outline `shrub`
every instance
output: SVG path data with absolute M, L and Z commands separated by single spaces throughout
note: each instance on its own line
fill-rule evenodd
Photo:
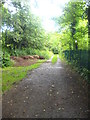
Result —
M 46 59 L 49 59 L 52 55 L 53 53 L 47 50 L 42 50 L 30 48 L 25 48 L 27 49 L 20 50 L 16 50 L 16 52 L 17 56 L 28 55 L 37 55 L 42 56 Z
M 10 60 L 10 54 L 5 51 L 2 56 L 2 67 L 4 67 L 13 66 L 13 61 Z

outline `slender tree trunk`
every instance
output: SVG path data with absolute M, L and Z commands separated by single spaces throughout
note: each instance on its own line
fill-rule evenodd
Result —
M 90 65 L 89 61 L 90 57 L 90 3 L 88 1 L 88 70 L 90 70 Z M 87 76 L 90 77 L 90 74 Z
M 88 69 L 90 72 L 90 62 L 89 64 L 90 58 L 90 2 L 88 2 Z M 88 92 L 88 101 L 89 99 L 88 105 L 89 110 L 90 108 L 90 92 Z M 90 77 L 90 73 L 88 73 L 88 80 Z M 90 90 L 90 83 L 88 86 L 88 90 Z M 88 119 L 90 116 L 90 114 L 88 114 Z
M 88 46 L 90 50 L 90 5 L 88 5 L 88 39 L 89 37 Z M 88 4 L 89 4 L 89 3 L 88 2 Z
M 73 21 L 71 24 L 71 29 L 70 27 L 71 31 L 71 36 L 73 40 L 73 50 L 75 50 L 75 40 L 74 36 L 76 32 L 75 25 L 76 27 L 76 21 L 74 20 Z M 76 18 L 72 18 L 74 19 L 75 19 Z

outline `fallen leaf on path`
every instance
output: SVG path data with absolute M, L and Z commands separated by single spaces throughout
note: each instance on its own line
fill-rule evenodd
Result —
M 10 104 L 11 106 L 13 105 L 11 104 Z
M 74 93 L 72 90 L 72 95 Z
M 59 92 L 56 93 L 59 94 Z
M 51 86 L 54 87 L 54 85 Z
M 29 97 L 26 97 L 27 100 Z
M 52 92 L 51 88 L 50 91 L 51 92 Z
M 44 109 L 43 111 L 45 112 L 47 110 Z
M 55 106 L 59 106 L 56 104 L 55 102 Z
M 88 108 L 87 112 L 89 112 L 90 110 Z
M 37 113 L 35 116 L 36 117 L 38 117 Z
M 61 108 L 58 108 L 58 110 L 61 110 Z

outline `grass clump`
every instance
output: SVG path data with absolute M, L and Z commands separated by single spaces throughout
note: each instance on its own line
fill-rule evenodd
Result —
M 37 62 L 37 63 L 30 66 L 20 67 L 7 67 L 2 69 L 2 91 L 3 93 L 11 88 L 14 84 L 19 82 L 21 80 L 26 77 L 28 71 L 39 67 L 42 63 L 46 61 L 44 60 L 45 61 L 42 60 L 40 61 Z
M 54 55 L 52 59 L 52 64 L 55 64 L 57 61 L 57 55 Z

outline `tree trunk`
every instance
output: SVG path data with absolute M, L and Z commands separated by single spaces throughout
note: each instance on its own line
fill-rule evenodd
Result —
M 90 60 L 90 3 L 88 1 L 88 70 L 90 70 L 90 65 L 89 60 L 90 62 L 89 58 Z M 88 78 L 90 78 L 90 74 L 88 72 Z M 90 97 L 90 96 L 89 95 L 89 97 Z
M 90 6 L 88 2 L 88 39 L 89 39 L 88 44 L 89 50 L 90 48 Z

